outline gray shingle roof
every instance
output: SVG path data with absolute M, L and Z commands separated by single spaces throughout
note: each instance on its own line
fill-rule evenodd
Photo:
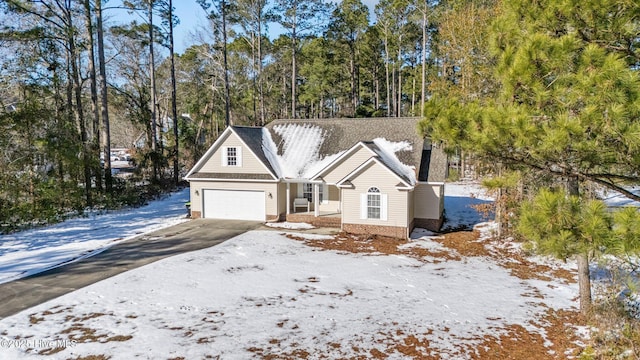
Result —
M 392 171 L 406 183 L 411 185 L 412 181 L 407 176 L 400 172 L 395 170 L 395 166 L 387 161 L 387 158 L 383 154 L 383 150 L 378 147 L 373 141 L 367 141 L 362 143 L 378 155 L 378 160 L 388 168 Z M 401 187 L 406 185 L 400 184 Z
M 272 166 L 265 155 L 262 147 L 263 135 L 263 129 L 259 127 L 233 126 L 233 129 L 236 133 L 247 145 L 256 155 L 262 163 L 264 163 L 271 173 L 277 176 Z
M 279 125 L 295 124 L 319 126 L 325 133 L 325 139 L 319 150 L 320 156 L 332 155 L 350 148 L 360 141 L 370 141 L 376 138 L 383 138 L 395 142 L 407 141 L 412 144 L 412 151 L 400 151 L 395 154 L 402 163 L 416 167 L 419 171 L 418 181 L 428 181 L 439 182 L 445 180 L 447 161 L 443 150 L 435 147 L 430 150 L 424 152 L 428 159 L 423 159 L 423 148 L 430 148 L 430 141 L 425 145 L 425 141 L 418 133 L 418 123 L 421 119 L 417 117 L 407 117 L 403 118 L 352 118 L 330 119 L 314 119 L 276 120 L 265 126 L 270 130 L 273 140 L 278 147 L 278 152 L 281 153 L 284 145 L 282 137 L 272 129 Z

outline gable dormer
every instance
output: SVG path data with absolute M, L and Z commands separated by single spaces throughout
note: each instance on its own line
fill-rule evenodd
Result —
M 262 128 L 232 127 L 227 128 L 214 143 L 187 175 L 184 179 L 235 179 L 274 180 L 278 179 L 266 158 L 261 147 L 256 145 L 262 143 Z

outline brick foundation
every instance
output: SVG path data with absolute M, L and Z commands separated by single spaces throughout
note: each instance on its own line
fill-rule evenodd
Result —
M 291 222 L 305 222 L 317 227 L 331 227 L 340 228 L 341 222 L 341 217 L 316 217 L 312 215 L 302 214 L 287 214 L 286 217 L 286 221 Z
M 198 219 L 202 217 L 201 211 L 191 211 L 191 219 Z
M 268 222 L 278 221 L 282 221 L 284 219 L 282 215 L 267 215 L 266 218 Z
M 372 234 L 404 239 L 408 238 L 408 229 L 405 227 L 381 226 L 377 225 L 351 224 L 347 224 L 342 224 L 342 229 L 347 232 L 357 234 Z
M 414 226 L 417 227 L 426 229 L 431 231 L 435 231 L 435 232 L 439 231 L 443 223 L 444 219 L 445 218 L 435 219 L 425 219 L 415 218 L 414 221 Z

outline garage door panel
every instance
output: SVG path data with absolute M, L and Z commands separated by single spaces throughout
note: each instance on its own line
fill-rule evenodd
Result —
M 266 217 L 265 212 L 266 205 L 264 191 L 225 190 L 211 189 L 205 189 L 203 192 L 203 206 L 204 212 L 203 217 L 208 218 L 245 220 L 264 221 Z

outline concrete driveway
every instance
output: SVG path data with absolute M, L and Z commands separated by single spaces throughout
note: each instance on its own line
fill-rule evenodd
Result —
M 259 222 L 225 220 L 197 219 L 148 234 L 117 244 L 101 253 L 89 258 L 22 279 L 0 285 L 0 319 L 99 281 L 170 256 L 214 246 L 226 240 L 261 226 Z

